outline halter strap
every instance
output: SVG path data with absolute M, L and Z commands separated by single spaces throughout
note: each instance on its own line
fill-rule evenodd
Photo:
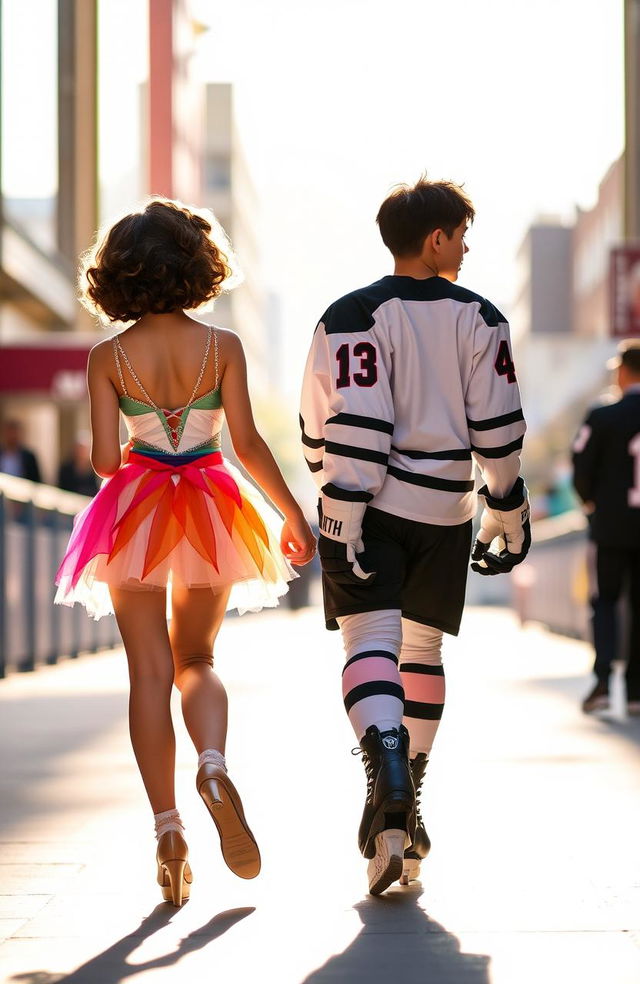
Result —
M 129 396 L 124 380 L 120 359 L 122 358 L 132 378 L 152 408 L 158 411 L 163 411 L 153 400 L 141 382 L 122 347 L 118 336 L 114 336 L 113 341 L 114 354 L 120 382 L 125 396 Z M 193 403 L 202 381 L 208 360 L 212 337 L 214 342 L 215 380 L 215 389 L 217 389 L 219 372 L 218 361 L 218 348 L 217 335 L 211 326 L 207 326 L 207 336 L 204 355 L 199 374 L 189 400 L 180 410 L 186 409 Z
M 112 340 L 114 355 L 120 382 L 124 395 L 128 397 L 129 395 L 125 384 L 120 361 L 117 339 L 115 335 Z

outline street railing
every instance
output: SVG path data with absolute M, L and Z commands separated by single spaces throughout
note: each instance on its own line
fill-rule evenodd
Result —
M 590 639 L 589 620 L 590 616 L 589 599 L 594 579 L 589 569 L 590 557 L 586 519 L 580 511 L 572 510 L 560 515 L 539 520 L 532 524 L 532 545 L 526 560 L 507 576 L 485 577 L 472 573 L 468 576 L 467 603 L 474 605 L 510 606 L 514 608 L 522 621 L 536 621 L 559 633 L 582 639 Z
M 75 657 L 81 652 L 91 652 L 121 644 L 114 617 L 108 616 L 97 622 L 87 617 L 84 609 L 77 605 L 72 608 L 52 604 L 55 594 L 54 577 L 63 554 L 72 526 L 73 516 L 90 501 L 87 497 L 0 473 L 0 678 L 11 670 L 28 671 L 40 664 L 53 664 L 62 656 Z
M 593 578 L 589 570 L 590 556 L 586 518 L 579 510 L 572 510 L 557 516 L 539 520 L 533 525 L 531 550 L 525 562 L 514 569 L 511 575 L 514 605 L 522 619 L 541 622 L 553 631 L 581 639 L 590 638 L 589 622 L 590 616 L 589 599 L 593 586 Z

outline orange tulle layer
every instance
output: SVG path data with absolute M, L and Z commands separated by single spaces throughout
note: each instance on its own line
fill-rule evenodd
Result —
M 56 602 L 70 604 L 80 600 L 96 618 L 112 610 L 106 587 L 163 588 L 172 577 L 189 586 L 218 588 L 246 581 L 243 604 L 229 606 L 255 609 L 276 602 L 294 573 L 279 549 L 280 519 L 262 497 L 219 453 L 211 453 L 180 463 L 159 455 L 157 459 L 132 452 L 127 463 L 104 485 L 86 509 L 77 516 L 69 544 L 55 580 L 59 587 Z

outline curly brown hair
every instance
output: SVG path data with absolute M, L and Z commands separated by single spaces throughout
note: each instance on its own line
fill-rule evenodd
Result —
M 201 215 L 171 200 L 154 198 L 141 211 L 127 215 L 114 224 L 83 259 L 79 278 L 80 300 L 88 310 L 99 315 L 104 314 L 112 322 L 129 322 L 137 320 L 147 313 L 165 313 L 196 308 L 220 295 L 223 283 L 233 275 L 228 256 L 212 239 L 212 223 Z

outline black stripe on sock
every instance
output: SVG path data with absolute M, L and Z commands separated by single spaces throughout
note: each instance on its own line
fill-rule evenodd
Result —
M 370 696 L 386 695 L 394 697 L 404 702 L 404 689 L 400 685 L 386 681 L 375 680 L 358 686 L 354 688 L 344 696 L 344 705 L 347 712 L 358 702 Z
M 444 704 L 432 704 L 405 700 L 404 716 L 411 718 L 423 720 L 441 720 Z
M 350 665 L 359 660 L 366 658 L 383 657 L 392 660 L 397 664 L 398 660 L 394 654 L 386 651 L 364 651 L 364 652 L 356 654 L 347 660 L 342 672 L 343 674 Z
M 419 663 L 401 663 L 399 667 L 400 672 L 408 672 L 429 675 L 444 676 L 444 666 L 440 664 L 439 665 L 435 665 Z

